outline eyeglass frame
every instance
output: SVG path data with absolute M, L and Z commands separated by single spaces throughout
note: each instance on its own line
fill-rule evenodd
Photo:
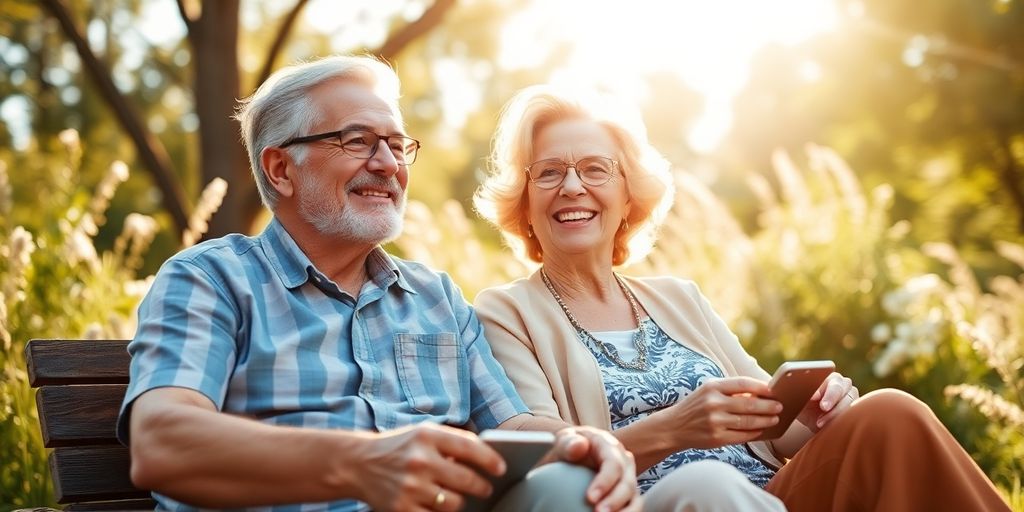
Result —
M 613 179 L 616 175 L 621 174 L 621 168 L 619 162 L 612 158 L 596 155 L 582 157 L 574 162 L 570 162 L 557 158 L 548 158 L 534 161 L 523 169 L 526 174 L 529 181 L 538 187 L 544 190 L 552 190 L 562 185 L 569 174 L 569 168 L 572 168 L 576 173 L 579 180 L 585 185 L 597 187 L 605 185 Z M 565 172 L 559 181 L 548 188 L 542 185 L 531 175 L 530 170 L 536 164 L 548 161 L 556 161 L 565 168 Z M 597 184 L 587 182 L 583 177 L 579 170 L 578 163 L 593 159 L 605 160 L 611 163 L 611 171 L 607 180 Z
M 412 160 L 408 162 L 404 162 L 404 154 L 402 160 L 397 161 L 399 164 L 408 166 L 413 164 L 417 159 L 419 151 L 422 147 L 421 141 L 403 134 L 382 135 L 368 129 L 360 128 L 348 128 L 344 129 L 305 136 L 295 137 L 288 140 L 277 147 L 284 148 L 296 144 L 314 142 L 334 138 L 338 138 L 338 147 L 347 155 L 354 158 L 363 159 L 368 159 L 373 158 L 378 150 L 382 139 L 388 146 L 391 138 L 407 139 L 411 141 L 415 144 L 415 148 Z M 342 142 L 342 135 L 352 132 L 362 132 L 374 135 L 378 139 L 376 143 L 372 145 L 369 155 L 364 157 L 350 154 L 345 148 Z

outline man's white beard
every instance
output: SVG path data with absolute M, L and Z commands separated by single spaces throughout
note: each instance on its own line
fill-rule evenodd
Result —
M 384 178 L 369 174 L 355 178 L 346 186 L 346 200 L 350 190 L 363 186 L 372 185 L 388 189 L 400 202 L 378 205 L 366 212 L 357 211 L 347 203 L 342 204 L 333 194 L 334 188 L 327 185 L 316 177 L 300 175 L 297 183 L 300 197 L 299 210 L 301 217 L 312 225 L 317 231 L 323 235 L 361 244 L 382 244 L 397 238 L 401 233 L 406 202 L 405 195 L 394 178 Z

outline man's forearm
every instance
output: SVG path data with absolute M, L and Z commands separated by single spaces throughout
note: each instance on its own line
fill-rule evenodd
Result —
M 350 469 L 360 465 L 356 461 L 361 446 L 375 434 L 272 426 L 174 400 L 174 390 L 170 390 L 170 402 L 162 402 L 159 388 L 144 395 L 134 404 L 131 429 L 132 479 L 138 485 L 196 506 L 218 508 L 263 504 L 329 501 L 351 496 L 356 497 L 360 490 Z

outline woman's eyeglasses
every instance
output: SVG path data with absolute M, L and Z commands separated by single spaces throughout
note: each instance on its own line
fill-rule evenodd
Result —
M 575 162 L 567 162 L 556 158 L 540 160 L 529 165 L 526 170 L 530 180 L 541 189 L 553 189 L 560 185 L 568 174 L 570 167 L 575 170 L 581 182 L 589 186 L 600 186 L 608 182 L 614 176 L 619 162 L 609 158 L 597 156 L 583 157 Z

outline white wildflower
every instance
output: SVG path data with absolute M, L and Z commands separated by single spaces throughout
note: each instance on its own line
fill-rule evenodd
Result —
M 93 322 L 86 327 L 85 331 L 82 335 L 83 339 L 92 340 L 102 339 L 104 336 L 104 332 L 102 326 L 95 322 Z
M 138 269 L 142 263 L 142 254 L 155 236 L 158 230 L 158 225 L 155 219 L 147 215 L 132 213 L 125 218 L 123 230 L 114 243 L 114 254 L 118 257 L 123 258 L 125 267 L 132 269 Z
M 1004 241 L 996 241 L 995 244 L 996 251 L 1002 256 L 1008 260 L 1013 262 L 1024 269 L 1024 246 Z
M 113 181 L 122 182 L 127 181 L 129 174 L 129 168 L 123 161 L 114 161 L 111 165 L 108 172 L 111 180 Z
M 800 256 L 803 252 L 801 249 L 801 243 L 799 234 L 793 229 L 787 229 L 783 232 L 779 250 L 779 261 L 783 268 L 790 270 L 796 268 L 800 261 Z
M 80 145 L 80 141 L 78 132 L 74 129 L 65 129 L 58 134 L 58 138 L 62 145 L 68 148 L 76 148 Z
M 994 420 L 1002 420 L 1014 426 L 1024 427 L 1024 410 L 996 394 L 991 390 L 972 385 L 963 384 L 959 385 L 948 386 L 943 390 L 947 397 L 958 396 L 976 407 L 988 418 Z
M 891 226 L 887 231 L 888 238 L 895 241 L 903 240 L 910 232 L 912 228 L 912 224 L 906 220 L 900 220 Z
M 913 277 L 904 284 L 904 288 L 910 293 L 912 299 L 940 289 L 943 285 L 942 279 L 936 274 L 931 273 Z
M 142 280 L 132 280 L 126 281 L 123 285 L 123 290 L 125 294 L 131 297 L 142 297 L 146 295 L 151 287 L 156 277 L 151 275 Z
M 737 336 L 742 340 L 748 340 L 754 337 L 757 332 L 757 325 L 753 320 L 748 317 L 745 317 L 737 322 L 735 329 Z
M 84 216 L 83 223 L 88 222 L 93 223 L 92 230 L 86 229 L 89 234 L 95 235 L 96 231 L 95 226 L 102 225 L 105 223 L 105 213 L 114 194 L 119 184 L 127 180 L 129 175 L 128 167 L 124 162 L 118 161 L 114 161 L 111 165 L 98 186 L 96 191 L 93 196 L 88 209 L 88 215 Z
M 884 294 L 881 301 L 883 310 L 891 316 L 900 316 L 905 313 L 905 309 L 909 303 L 909 295 L 902 287 Z
M 901 322 L 896 325 L 895 330 L 895 338 L 898 340 L 906 340 L 911 337 L 913 332 L 913 328 L 910 323 L 906 322 Z
M 896 343 L 892 343 L 883 350 L 875 360 L 872 366 L 873 372 L 876 376 L 881 378 L 889 376 L 896 368 L 904 363 L 907 355 L 902 344 Z
M 31 263 L 31 257 L 36 248 L 32 235 L 21 226 L 17 226 L 10 234 L 7 247 L 3 248 L 2 253 L 8 260 L 7 279 L 3 281 L 3 286 L 0 290 L 13 304 L 24 300 L 27 283 L 26 273 Z
M 208 230 L 210 217 L 219 209 L 227 190 L 228 185 L 226 181 L 220 178 L 216 178 L 204 188 L 199 201 L 188 222 L 188 227 L 182 235 L 182 244 L 187 247 L 193 245 Z
M 99 267 L 99 258 L 91 239 L 82 231 L 76 230 L 66 239 L 66 246 L 69 256 L 69 260 L 71 264 L 85 263 L 94 269 Z
M 883 343 L 889 341 L 892 337 L 892 329 L 887 323 L 879 323 L 872 328 L 870 336 L 873 341 L 877 343 Z

